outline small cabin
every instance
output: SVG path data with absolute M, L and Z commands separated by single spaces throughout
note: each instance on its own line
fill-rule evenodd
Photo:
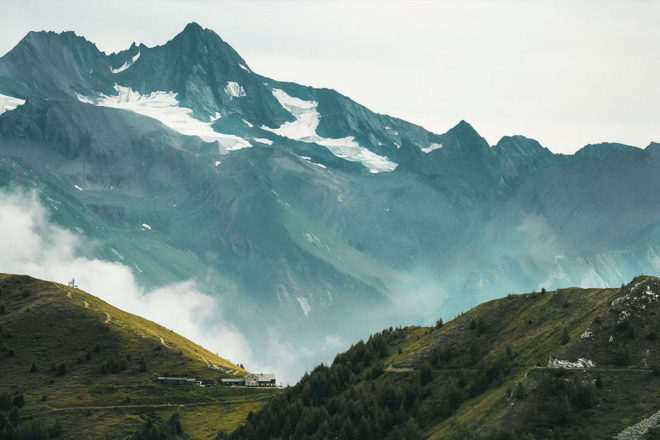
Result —
M 221 379 L 222 385 L 227 386 L 234 386 L 257 387 L 276 387 L 276 379 L 275 374 L 253 374 L 251 373 L 240 379 Z
M 265 374 L 262 373 L 258 374 L 251 374 L 247 375 L 244 379 L 245 379 L 246 386 L 263 387 L 269 387 L 277 385 L 276 384 L 275 374 Z
M 158 377 L 157 382 L 162 385 L 177 385 L 198 386 L 202 386 L 202 381 L 194 378 L 178 377 Z

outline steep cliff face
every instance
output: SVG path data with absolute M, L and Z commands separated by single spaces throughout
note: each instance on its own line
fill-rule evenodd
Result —
M 620 293 L 612 300 L 607 314 L 597 318 L 581 336 L 580 340 L 560 354 L 563 359 L 572 360 L 579 358 L 587 359 L 602 368 L 629 367 L 648 369 L 660 365 L 660 353 L 656 350 L 657 340 L 660 329 L 657 316 L 660 311 L 660 283 L 657 278 L 641 277 L 635 279 L 627 286 L 621 289 Z

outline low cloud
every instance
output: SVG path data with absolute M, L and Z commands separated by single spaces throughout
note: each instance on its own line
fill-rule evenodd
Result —
M 278 330 L 272 327 L 266 330 L 265 336 L 267 340 L 263 353 L 261 353 L 262 359 L 251 364 L 252 370 L 256 372 L 276 371 L 278 383 L 289 385 L 295 384 L 305 372 L 309 372 L 315 366 L 321 363 L 331 364 L 337 353 L 345 351 L 349 346 L 347 342 L 335 335 L 328 335 L 317 344 L 310 346 L 304 346 L 295 341 L 284 338 Z
M 48 211 L 41 202 L 36 191 L 12 190 L 0 190 L 0 272 L 24 274 L 65 284 L 74 275 L 81 288 L 117 307 L 156 322 L 235 362 L 250 363 L 254 360 L 244 335 L 224 319 L 218 299 L 204 293 L 194 280 L 170 284 L 148 291 L 139 285 L 131 269 L 124 264 L 85 257 L 82 249 L 91 249 L 94 245 L 78 234 L 52 223 Z
M 138 282 L 130 267 L 120 262 L 107 261 L 89 257 L 89 250 L 94 248 L 94 242 L 79 234 L 55 224 L 51 219 L 49 211 L 40 200 L 38 192 L 19 189 L 0 189 L 0 272 L 30 275 L 36 278 L 65 283 L 74 276 L 80 288 L 121 309 L 156 322 L 180 334 L 235 363 L 241 363 L 252 372 L 276 372 L 278 383 L 293 384 L 312 366 L 320 362 L 331 362 L 336 353 L 347 348 L 348 343 L 336 336 L 328 335 L 316 345 L 305 347 L 286 338 L 278 328 L 270 327 L 263 330 L 267 342 L 257 355 L 252 351 L 248 339 L 230 319 L 223 315 L 220 298 L 207 294 L 195 279 L 166 285 L 153 289 L 144 289 Z

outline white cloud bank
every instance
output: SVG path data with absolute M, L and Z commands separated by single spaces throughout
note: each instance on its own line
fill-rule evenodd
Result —
M 194 280 L 171 284 L 152 290 L 146 290 L 140 287 L 129 267 L 121 263 L 83 257 L 81 250 L 89 247 L 82 237 L 50 222 L 48 211 L 41 203 L 36 192 L 0 190 L 0 272 L 26 274 L 37 278 L 64 283 L 74 276 L 82 289 L 117 307 L 156 322 L 202 345 L 208 349 L 234 362 L 248 363 L 253 357 L 244 335 L 232 325 L 223 320 L 221 307 L 217 299 L 202 292 Z
M 220 299 L 203 292 L 203 288 L 194 280 L 170 284 L 151 290 L 141 287 L 131 269 L 123 263 L 84 257 L 84 250 L 93 248 L 94 244 L 80 235 L 55 224 L 51 221 L 48 209 L 41 203 L 37 191 L 0 189 L 0 272 L 29 275 L 36 278 L 65 283 L 74 276 L 81 289 L 100 298 L 114 306 L 156 322 L 184 336 L 235 363 L 243 363 L 248 370 L 254 372 L 276 372 L 278 383 L 292 384 L 319 362 L 332 360 L 336 353 L 347 348 L 348 344 L 337 336 L 329 335 L 311 347 L 303 347 L 287 339 L 278 329 L 271 327 L 264 328 L 267 340 L 265 348 L 256 355 L 250 349 L 247 336 L 223 315 Z

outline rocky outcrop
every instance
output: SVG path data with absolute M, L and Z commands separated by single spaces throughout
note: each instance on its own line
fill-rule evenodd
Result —
M 547 368 L 552 368 L 577 369 L 591 368 L 595 368 L 596 366 L 594 362 L 588 359 L 583 358 L 579 358 L 577 361 L 573 362 L 565 360 L 558 359 L 551 357 L 548 362 Z
M 651 429 L 656 427 L 660 425 L 660 410 L 658 412 L 636 424 L 629 427 L 620 432 L 616 437 L 617 440 L 642 440 L 644 435 Z

